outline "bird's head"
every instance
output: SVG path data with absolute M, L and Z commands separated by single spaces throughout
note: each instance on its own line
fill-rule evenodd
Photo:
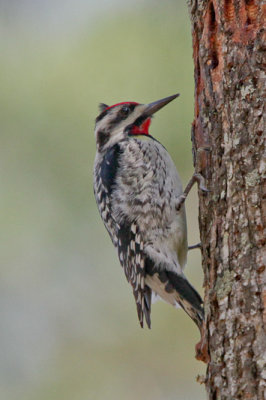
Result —
M 105 104 L 100 104 L 100 114 L 96 119 L 95 130 L 95 134 L 97 149 L 100 152 L 106 151 L 109 148 L 129 136 L 145 135 L 149 135 L 149 128 L 152 115 L 180 95 L 176 94 L 148 104 L 141 104 L 134 102 L 128 102 L 118 103 L 109 107 Z

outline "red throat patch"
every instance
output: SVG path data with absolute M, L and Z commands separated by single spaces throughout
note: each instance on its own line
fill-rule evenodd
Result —
M 139 126 L 134 125 L 131 130 L 130 133 L 133 135 L 149 135 L 149 127 L 151 123 L 151 118 L 148 118 Z

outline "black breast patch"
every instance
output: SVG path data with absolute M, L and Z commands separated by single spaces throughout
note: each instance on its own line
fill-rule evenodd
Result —
M 120 157 L 122 153 L 122 150 L 119 144 L 116 144 L 108 150 L 103 159 L 101 166 L 101 179 L 103 184 L 107 190 L 109 196 L 110 195 L 111 195 L 116 178 L 117 170 L 118 170 Z

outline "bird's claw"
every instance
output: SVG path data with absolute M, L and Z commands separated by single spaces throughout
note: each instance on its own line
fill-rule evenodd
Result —
M 187 197 L 188 194 L 193 186 L 195 182 L 199 182 L 198 183 L 200 190 L 201 190 L 206 193 L 210 191 L 205 187 L 205 180 L 201 174 L 199 173 L 194 173 L 192 176 L 192 177 L 188 183 L 183 193 L 179 196 L 175 205 L 177 211 L 179 211 L 182 205 L 185 201 Z
M 197 180 L 200 190 L 207 193 L 211 191 L 210 190 L 206 188 L 205 184 L 205 180 L 203 176 L 199 173 L 194 173 L 194 178 L 196 182 Z
M 194 249 L 201 248 L 201 246 L 202 248 L 201 243 L 197 243 L 197 244 L 189 246 L 188 245 L 188 250 L 193 250 Z

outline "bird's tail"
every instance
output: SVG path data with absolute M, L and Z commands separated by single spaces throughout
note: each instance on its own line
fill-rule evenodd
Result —
M 170 284 L 173 286 L 176 293 L 176 301 L 193 320 L 197 325 L 200 330 L 202 325 L 204 319 L 204 310 L 202 306 L 203 302 L 200 295 L 188 281 L 184 276 L 181 276 L 175 273 L 170 271 L 165 271 L 168 276 Z
M 147 274 L 145 278 L 145 283 L 156 293 L 164 300 L 174 306 L 179 305 L 183 308 L 185 312 L 189 315 L 196 324 L 201 331 L 202 324 L 204 320 L 204 311 L 202 305 L 202 300 L 199 294 L 187 280 L 184 276 L 179 275 L 174 272 L 166 270 L 161 270 L 153 268 L 152 274 Z

